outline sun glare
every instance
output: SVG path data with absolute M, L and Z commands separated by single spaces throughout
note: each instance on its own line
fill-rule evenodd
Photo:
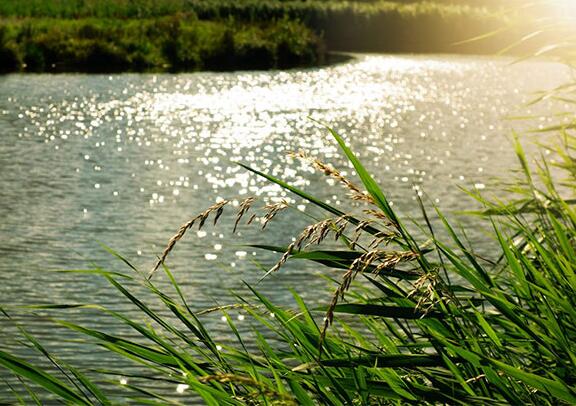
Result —
M 554 11 L 564 18 L 575 19 L 576 17 L 576 0 L 548 0 L 552 8 L 553 7 Z

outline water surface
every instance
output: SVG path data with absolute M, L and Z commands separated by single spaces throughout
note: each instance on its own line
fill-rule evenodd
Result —
M 101 267 L 126 271 L 124 265 L 104 250 L 99 243 L 112 247 L 146 272 L 178 226 L 219 199 L 230 199 L 235 204 L 252 194 L 261 198 L 261 204 L 285 199 L 295 207 L 278 216 L 264 236 L 258 227 L 241 227 L 239 235 L 231 236 L 234 213 L 227 210 L 218 227 L 191 231 L 168 260 L 195 311 L 234 300 L 228 298 L 228 289 L 244 290 L 243 280 L 254 284 L 263 271 L 253 261 L 269 266 L 278 258 L 241 246 L 247 242 L 287 245 L 309 221 L 299 211 L 316 214 L 302 199 L 295 198 L 234 164 L 239 161 L 287 180 L 346 210 L 350 207 L 341 188 L 306 164 L 290 157 L 289 152 L 304 150 L 342 169 L 346 175 L 354 175 L 325 130 L 308 116 L 330 125 L 342 134 L 377 179 L 401 213 L 416 214 L 415 194 L 424 192 L 447 212 L 471 207 L 457 186 L 485 188 L 490 177 L 503 175 L 515 162 L 508 137 L 512 128 L 525 129 L 526 123 L 506 120 L 532 92 L 560 84 L 567 74 L 562 66 L 541 61 L 511 65 L 509 60 L 477 57 L 363 55 L 345 64 L 308 70 L 222 73 L 89 75 L 77 74 L 0 76 L 0 274 L 1 305 L 64 303 L 96 303 L 135 313 L 103 279 L 51 271 L 60 269 Z M 328 300 L 325 282 L 311 276 L 321 270 L 298 263 L 270 277 L 259 286 L 279 303 L 292 303 L 286 287 L 293 286 L 311 303 Z M 24 320 L 32 333 L 53 349 L 80 366 L 104 366 L 113 361 L 100 354 L 80 352 L 69 334 L 54 328 L 43 312 L 26 318 L 14 309 L 15 320 Z M 101 328 L 119 328 L 87 311 L 67 311 L 67 319 Z M 26 352 L 15 340 L 13 327 L 2 321 L 0 348 L 21 354 Z M 205 319 L 220 336 L 227 337 L 228 326 L 217 313 Z M 10 397 L 7 386 L 0 382 L 0 398 Z M 472 238 L 482 238 L 477 228 L 470 230 Z M 242 312 L 232 312 L 233 317 L 242 319 Z

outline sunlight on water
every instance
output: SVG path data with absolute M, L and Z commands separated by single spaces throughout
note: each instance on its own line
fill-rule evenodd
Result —
M 4 277 L 0 292 L 4 303 L 98 303 L 129 311 L 102 279 L 50 273 L 47 269 L 91 267 L 93 263 L 123 271 L 122 264 L 100 248 L 99 241 L 120 251 L 147 273 L 166 242 L 183 223 L 219 199 L 231 199 L 236 208 L 241 200 L 253 194 L 276 204 L 284 199 L 296 209 L 279 213 L 263 235 L 259 218 L 250 226 L 240 226 L 238 236 L 231 236 L 235 215 L 227 208 L 219 226 L 190 231 L 168 261 L 196 311 L 229 302 L 226 289 L 245 289 L 242 280 L 254 283 L 278 258 L 241 246 L 247 242 L 286 246 L 309 221 L 297 211 L 316 214 L 306 202 L 248 173 L 235 163 L 240 161 L 298 186 L 345 210 L 354 209 L 338 184 L 289 154 L 300 149 L 331 163 L 352 179 L 355 174 L 322 127 L 307 116 L 328 124 L 343 135 L 384 188 L 396 208 L 405 213 L 417 214 L 416 196 L 427 196 L 446 210 L 462 210 L 467 204 L 457 185 L 490 191 L 490 177 L 504 174 L 515 162 L 506 137 L 511 127 L 522 128 L 523 122 L 502 120 L 505 115 L 514 115 L 513 106 L 530 99 L 530 92 L 558 84 L 567 73 L 558 65 L 540 62 L 511 65 L 506 60 L 439 56 L 417 57 L 363 56 L 351 62 L 326 68 L 277 72 L 202 73 L 169 75 L 13 75 L 0 77 L 0 178 L 3 194 L 0 204 L 0 251 L 3 256 L 0 272 Z M 326 283 L 312 276 L 320 270 L 290 266 L 261 283 L 261 290 L 271 293 L 279 304 L 291 302 L 285 286 L 296 286 L 306 300 L 323 302 L 317 293 Z M 41 318 L 34 325 L 38 336 L 54 347 L 70 345 L 53 335 Z M 205 317 L 222 336 L 229 333 L 227 319 L 217 312 Z M 239 310 L 229 314 L 239 325 L 247 325 L 248 317 Z M 95 323 L 90 316 L 78 310 L 75 322 Z M 176 386 L 177 394 L 186 391 L 187 385 Z M 15 344 L 0 332 L 0 341 Z M 98 355 L 85 354 L 87 364 Z M 470 237 L 481 236 L 481 230 L 473 230 Z
M 311 188 L 330 204 L 343 205 L 342 193 L 334 189 L 334 181 L 317 174 L 310 165 L 290 157 L 288 153 L 301 150 L 333 163 L 347 176 L 354 175 L 323 128 L 307 116 L 328 124 L 340 131 L 384 186 L 393 202 L 409 213 L 416 195 L 428 194 L 447 209 L 458 209 L 461 199 L 455 185 L 482 188 L 490 176 L 498 175 L 513 163 L 506 138 L 507 128 L 518 124 L 500 120 L 533 89 L 554 85 L 564 71 L 557 65 L 539 63 L 511 66 L 506 62 L 480 58 L 363 56 L 353 62 L 326 68 L 280 72 L 207 73 L 168 75 L 114 75 L 6 76 L 0 84 L 0 124 L 2 128 L 2 184 L 7 193 L 0 210 L 6 220 L 2 250 L 10 254 L 15 248 L 31 250 L 31 243 L 38 242 L 50 266 L 69 266 L 71 257 L 101 257 L 91 242 L 97 239 L 149 263 L 179 224 L 219 198 L 231 198 L 236 202 L 252 194 L 274 200 L 285 199 L 304 212 L 308 203 L 248 173 L 234 162 L 243 162 L 304 188 Z M 209 248 L 215 244 L 226 247 L 224 235 L 203 229 L 196 236 L 207 251 L 198 250 L 199 258 L 230 265 L 236 251 L 236 260 L 246 260 L 237 250 L 225 250 L 218 255 Z M 74 236 L 73 242 L 65 241 L 67 236 Z

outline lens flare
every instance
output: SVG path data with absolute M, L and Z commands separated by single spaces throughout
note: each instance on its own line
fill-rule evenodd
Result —
M 557 13 L 564 18 L 572 19 L 576 19 L 576 0 L 549 0 L 548 3 L 553 9 Z

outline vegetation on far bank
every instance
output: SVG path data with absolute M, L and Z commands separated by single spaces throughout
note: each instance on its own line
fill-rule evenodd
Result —
M 280 23 L 244 24 L 225 21 L 201 21 L 190 16 L 179 15 L 152 19 L 103 19 L 89 18 L 77 20 L 59 19 L 9 20 L 0 29 L 0 70 L 9 71 L 25 70 L 33 72 L 54 71 L 76 71 L 99 72 L 161 70 L 193 70 L 210 69 L 214 70 L 282 68 L 313 65 L 323 62 L 322 44 L 313 32 L 297 22 L 284 20 Z
M 57 2 L 40 0 L 25 2 L 8 0 L 0 3 L 0 71 L 114 71 L 228 69 L 255 69 L 318 65 L 324 62 L 327 51 L 442 52 L 480 53 L 495 52 L 501 44 L 501 38 L 493 38 L 479 43 L 454 46 L 455 42 L 466 40 L 501 26 L 505 18 L 492 8 L 475 5 L 471 1 L 455 4 L 447 2 L 333 1 L 223 0 L 208 0 L 122 1 L 62 0 Z
M 388 9 L 398 9 L 405 13 L 419 12 L 424 9 L 437 8 L 447 12 L 483 12 L 497 10 L 503 4 L 498 0 L 309 0 L 305 1 L 297 0 L 50 0 L 5 0 L 0 3 L 0 16 L 13 17 L 84 18 L 88 17 L 103 18 L 146 18 L 193 12 L 202 17 L 227 16 L 230 12 L 242 18 L 259 19 L 288 15 L 294 17 L 296 13 L 302 13 L 297 16 L 303 18 L 309 13 L 340 9 L 349 9 L 359 13 L 374 13 Z

